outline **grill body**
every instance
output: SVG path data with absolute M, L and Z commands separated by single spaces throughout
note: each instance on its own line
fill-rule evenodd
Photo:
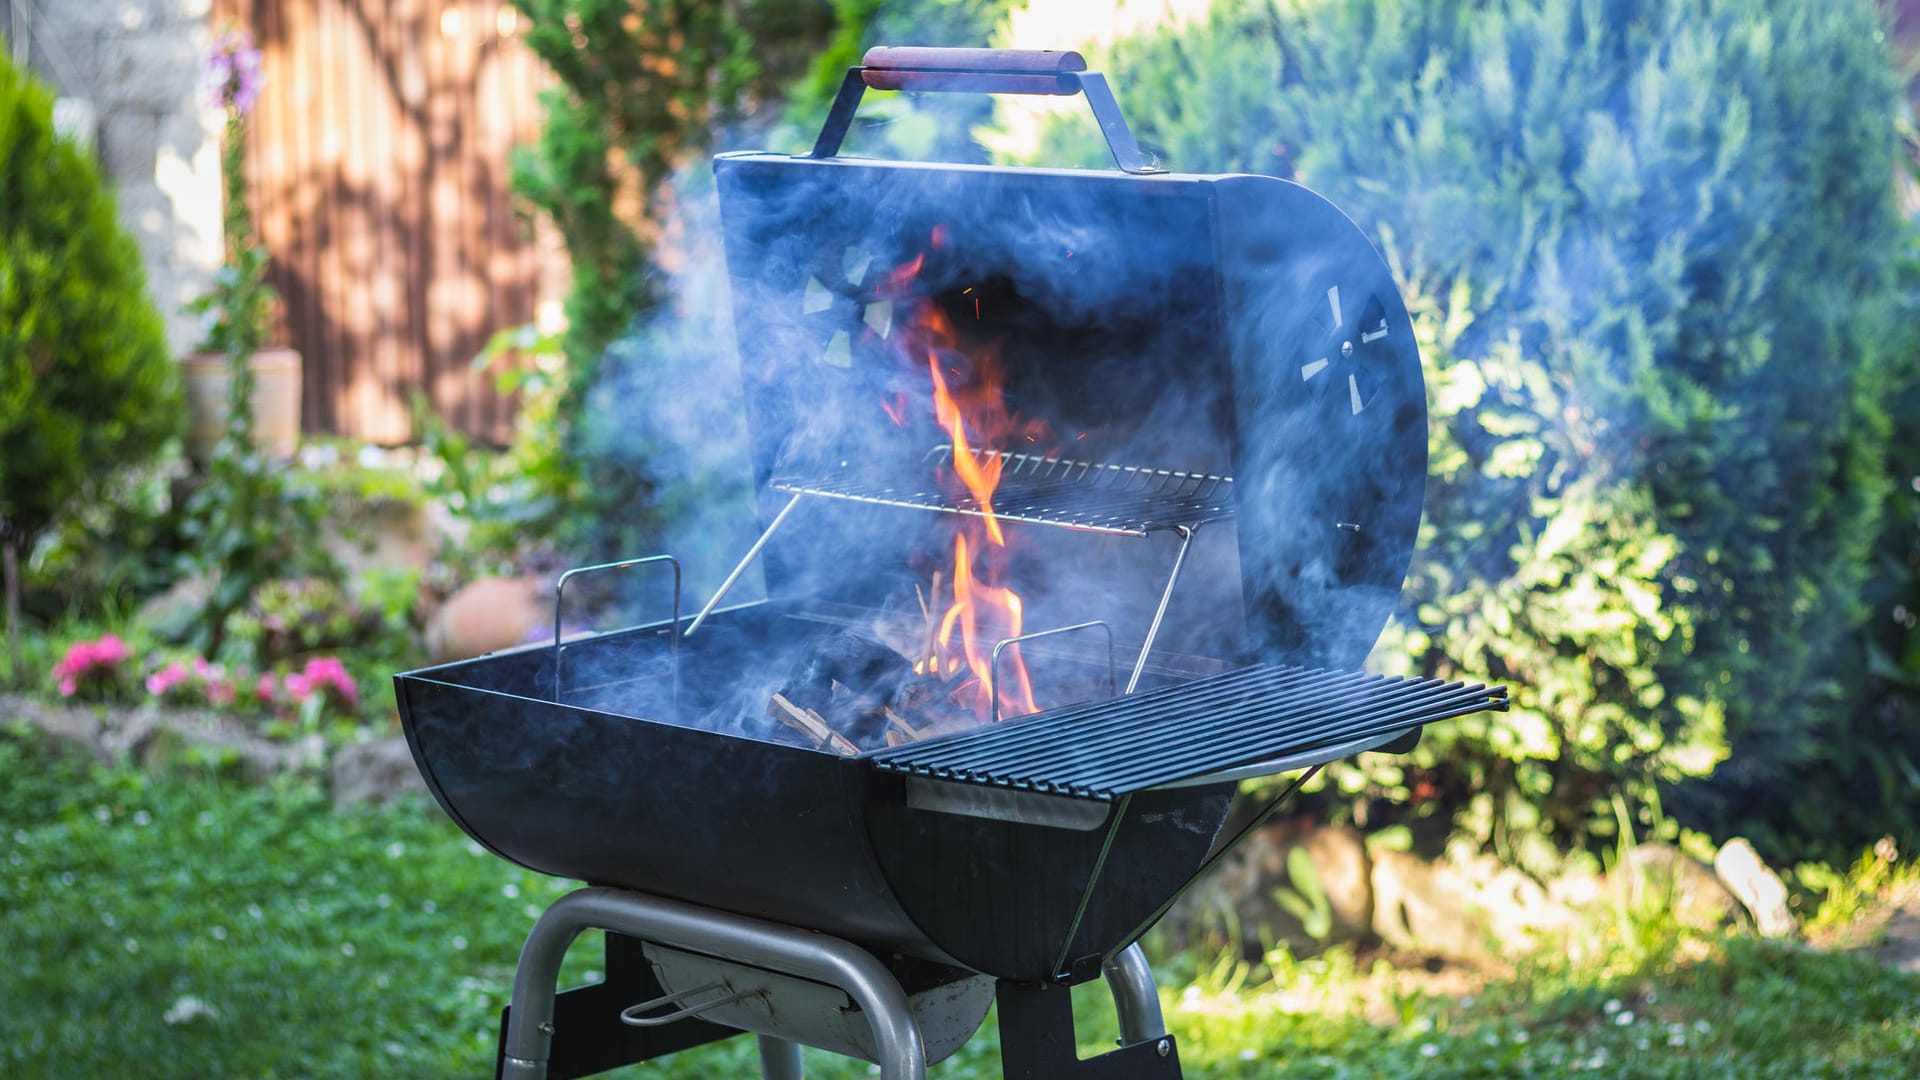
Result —
M 1231 796 L 1231 783 L 1159 793 L 1122 806 L 1103 804 L 1078 828 L 971 817 L 908 806 L 905 777 L 875 770 L 870 761 L 671 723 L 645 713 L 670 707 L 668 633 L 657 626 L 601 636 L 571 648 L 566 662 L 589 671 L 597 659 L 619 664 L 622 682 L 571 688 L 554 702 L 554 650 L 534 647 L 401 675 L 397 682 L 407 736 L 433 796 L 465 831 L 496 854 L 539 872 L 638 890 L 832 933 L 870 946 L 882 957 L 899 955 L 1021 980 L 1049 979 L 1064 952 L 1083 972 L 1185 883 L 1212 843 Z M 710 638 L 690 638 L 679 660 L 682 680 L 720 682 L 742 637 L 762 637 L 789 620 L 771 602 L 727 612 Z M 1116 815 L 1121 816 L 1099 889 L 1069 948 L 1067 935 Z

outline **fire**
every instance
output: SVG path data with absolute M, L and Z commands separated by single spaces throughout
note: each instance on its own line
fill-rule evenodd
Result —
M 992 652 L 995 641 L 1023 633 L 1023 599 L 1005 583 L 1009 558 L 1008 537 L 993 504 L 1005 463 L 998 451 L 1015 440 L 1034 442 L 1046 432 L 1044 425 L 1015 417 L 1006 408 L 999 354 L 992 347 L 963 350 L 946 312 L 930 298 L 913 305 L 907 328 L 909 347 L 923 355 L 930 376 L 935 420 L 950 442 L 953 474 L 972 499 L 979 516 L 963 516 L 955 535 L 951 576 L 953 600 L 939 616 L 929 655 L 918 668 L 939 677 L 971 673 L 954 695 L 984 723 L 994 714 Z M 1005 652 L 997 686 L 999 713 L 1005 717 L 1038 711 L 1028 673 L 1017 646 Z M 889 289 L 900 289 L 913 282 L 925 264 L 922 253 L 887 276 Z M 946 237 L 937 229 L 931 243 L 940 248 Z M 939 603 L 941 573 L 934 574 L 934 592 Z M 892 403 L 882 402 L 890 417 L 899 418 Z M 980 299 L 972 297 L 978 319 Z

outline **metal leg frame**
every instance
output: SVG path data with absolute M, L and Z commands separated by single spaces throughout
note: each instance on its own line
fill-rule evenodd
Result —
M 527 940 L 518 962 L 503 1047 L 501 1076 L 510 1080 L 545 1080 L 554 1034 L 554 1004 L 560 965 L 569 945 L 584 930 L 601 929 L 817 981 L 843 990 L 859 1006 L 871 1026 L 882 1080 L 925 1080 L 925 1050 L 904 990 L 886 968 L 866 950 L 834 937 L 617 889 L 590 886 L 562 897 L 542 914 Z M 769 1080 L 796 1080 L 800 1075 L 798 1046 L 780 1039 L 761 1039 L 762 1074 Z
M 1179 1080 L 1182 1072 L 1174 1038 L 1166 1031 L 1152 974 L 1138 945 L 1122 950 L 1102 968 L 1115 1002 L 1120 1031 L 1119 1048 L 1084 1060 L 1077 1055 L 1069 987 L 1057 984 L 1023 985 L 1002 981 L 997 988 L 1002 1044 L 1003 1075 L 1008 1080 Z
M 1158 998 L 1156 983 L 1141 947 L 1136 943 L 1123 950 L 1103 966 L 1103 972 L 1115 1001 L 1121 1042 L 1126 1045 L 1162 1038 L 1168 1034 Z

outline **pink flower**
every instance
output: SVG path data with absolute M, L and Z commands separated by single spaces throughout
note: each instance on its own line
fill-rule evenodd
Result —
M 172 662 L 148 675 L 145 681 L 145 687 L 150 695 L 157 697 L 164 697 L 177 688 L 188 682 L 190 677 L 187 668 L 179 662 Z
M 54 666 L 52 672 L 61 695 L 70 697 L 76 694 L 83 683 L 103 682 L 110 683 L 116 678 L 118 665 L 131 655 L 125 643 L 115 635 L 107 634 L 94 641 L 74 643 Z
M 225 707 L 233 704 L 238 694 L 235 685 L 232 681 L 221 678 L 209 682 L 206 687 L 206 693 L 209 703 L 217 707 Z
M 275 696 L 275 680 L 272 674 L 264 673 L 259 678 L 254 687 L 256 696 L 262 703 L 271 704 Z
M 349 707 L 358 706 L 358 687 L 339 659 L 334 657 L 322 657 L 309 660 L 302 673 L 303 681 L 309 693 L 315 690 L 330 692 L 341 703 Z M 294 676 L 289 676 L 290 683 Z
M 296 702 L 304 702 L 311 692 L 311 686 L 309 680 L 300 673 L 288 673 L 284 679 L 284 686 L 289 697 Z

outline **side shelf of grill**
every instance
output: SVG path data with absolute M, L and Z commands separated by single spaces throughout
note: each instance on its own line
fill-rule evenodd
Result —
M 869 758 L 880 771 L 955 783 L 1105 802 L 1150 789 L 1210 783 L 1288 770 L 1373 748 L 1426 723 L 1485 710 L 1507 709 L 1506 687 L 1259 664 L 1146 693 L 1038 713 L 1026 718 L 875 752 Z

